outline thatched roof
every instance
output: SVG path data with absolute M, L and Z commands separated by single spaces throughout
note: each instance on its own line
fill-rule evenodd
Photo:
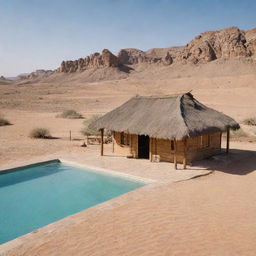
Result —
M 186 94 L 163 96 L 137 96 L 132 98 L 119 107 L 106 114 L 91 124 L 89 128 L 98 129 L 105 128 L 109 130 L 141 135 L 147 135 L 151 137 L 166 139 L 173 139 L 180 140 L 187 137 L 196 136 L 212 132 L 222 131 L 226 131 L 229 126 L 232 129 L 238 129 L 239 125 L 235 120 L 224 114 L 207 107 L 195 99 L 191 93 L 186 93 Z

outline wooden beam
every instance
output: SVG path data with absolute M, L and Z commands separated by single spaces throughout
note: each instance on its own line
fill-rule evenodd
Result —
M 187 161 L 187 140 L 185 137 L 184 142 L 184 152 L 183 165 L 183 169 L 186 169 Z
M 104 142 L 104 129 L 100 129 L 101 133 L 101 156 L 103 156 L 104 152 L 104 146 L 103 148 Z
M 112 153 L 114 153 L 115 149 L 114 145 L 115 141 L 115 131 L 113 131 L 112 134 Z
M 228 126 L 227 131 L 227 135 L 226 148 L 226 153 L 228 154 L 229 153 L 229 149 L 230 135 L 230 129 Z
M 177 151 L 177 143 L 175 138 L 174 143 L 174 167 L 176 171 L 177 169 L 177 153 L 176 155 Z
M 133 158 L 133 154 L 132 145 L 133 147 L 132 142 L 132 136 L 133 135 L 129 134 L 129 138 L 130 152 L 130 153 Z
M 150 148 L 149 149 L 150 153 L 149 154 L 150 158 L 150 162 L 152 162 L 152 153 L 153 145 L 153 141 L 154 139 L 150 137 L 149 139 L 150 141 Z

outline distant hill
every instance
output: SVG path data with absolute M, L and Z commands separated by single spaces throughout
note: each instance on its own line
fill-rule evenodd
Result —
M 109 50 L 105 49 L 101 53 L 95 53 L 87 57 L 72 61 L 63 61 L 57 71 L 66 73 L 79 72 L 94 68 L 113 67 L 121 67 L 124 65 L 131 65 L 143 63 L 170 65 L 174 63 L 184 63 L 182 64 L 191 63 L 195 64 L 202 63 L 206 63 L 217 59 L 239 57 L 252 57 L 256 52 L 256 29 L 252 29 L 247 31 L 243 31 L 236 27 L 232 27 L 222 30 L 205 32 L 197 36 L 185 46 L 164 48 L 154 48 L 147 51 L 143 51 L 138 49 L 121 49 L 117 56 L 113 55 Z
M 12 82 L 10 79 L 3 76 L 0 76 L 0 84 L 8 84 Z
M 31 79 L 44 78 L 52 74 L 54 72 L 51 70 L 45 70 L 41 69 L 30 73 L 20 74 L 18 77 L 18 79 Z
M 23 82 L 52 81 L 52 82 L 64 79 L 73 80 L 78 80 L 82 82 L 89 82 L 107 80 L 116 80 L 131 77 L 142 78 L 157 78 L 161 75 L 165 77 L 169 77 L 195 75 L 198 71 L 199 66 L 210 76 L 215 74 L 215 72 L 223 73 L 223 75 L 232 75 L 232 72 L 240 72 L 241 74 L 251 72 L 255 72 L 256 50 L 256 28 L 245 31 L 235 27 L 220 30 L 204 32 L 197 36 L 185 46 L 162 48 L 155 48 L 145 51 L 131 48 L 123 49 L 116 55 L 105 49 L 100 53 L 97 52 L 85 57 L 74 60 L 63 61 L 57 69 L 53 71 L 49 70 L 39 70 L 19 77 Z M 222 66 L 222 70 L 218 70 L 218 66 Z M 206 66 L 211 63 L 215 63 L 207 67 Z

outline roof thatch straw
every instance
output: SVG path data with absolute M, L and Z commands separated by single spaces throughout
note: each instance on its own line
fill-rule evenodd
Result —
M 90 127 L 96 129 L 105 129 L 121 132 L 126 132 L 131 134 L 146 135 L 156 138 L 181 140 L 187 137 L 199 136 L 200 135 L 220 131 L 226 131 L 228 127 L 235 130 L 239 128 L 239 124 L 234 120 L 226 115 L 217 111 L 207 107 L 195 99 L 191 93 L 184 94 L 158 97 L 152 96 L 137 96 L 132 98 L 119 107 L 106 114 L 91 124 Z

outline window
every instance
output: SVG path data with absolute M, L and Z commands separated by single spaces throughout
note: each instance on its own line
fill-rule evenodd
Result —
M 204 136 L 200 136 L 201 143 L 201 147 L 204 148 L 210 147 L 210 135 L 202 135 Z
M 130 143 L 130 138 L 129 134 L 122 132 L 121 131 L 120 137 L 120 141 L 121 145 L 129 145 Z

